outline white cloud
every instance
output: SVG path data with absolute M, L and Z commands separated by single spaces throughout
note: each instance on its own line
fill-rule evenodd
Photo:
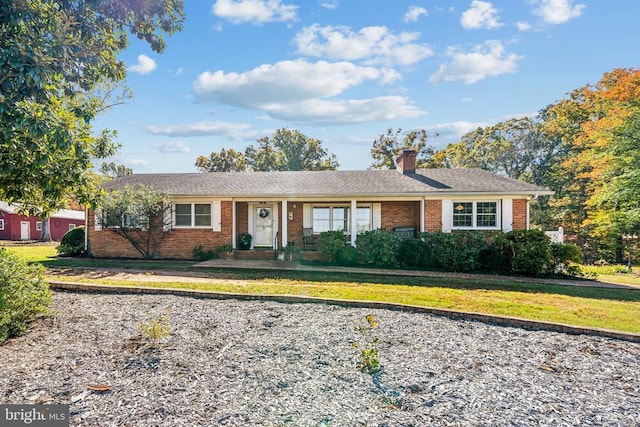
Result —
M 520 21 L 516 24 L 519 31 L 528 31 L 532 29 L 531 24 L 525 21 Z
M 330 1 L 325 1 L 321 3 L 321 6 L 324 8 L 331 10 L 335 10 L 338 6 L 338 2 L 337 0 L 334 0 Z
M 410 65 L 434 54 L 432 50 L 428 45 L 413 43 L 421 36 L 417 32 L 404 32 L 397 34 L 392 34 L 386 26 L 376 26 L 364 27 L 357 32 L 353 32 L 349 27 L 322 26 L 315 24 L 304 28 L 294 37 L 298 53 L 314 57 L 326 57 L 334 60 L 363 61 L 368 64 L 390 64 Z
M 138 73 L 143 75 L 149 73 L 155 69 L 157 65 L 155 61 L 151 58 L 143 54 L 140 54 L 137 59 L 137 64 L 129 66 L 128 69 L 129 71 Z
M 148 133 L 155 135 L 162 135 L 172 137 L 187 137 L 210 136 L 221 136 L 226 135 L 233 139 L 241 139 L 250 134 L 251 125 L 246 123 L 220 122 L 200 122 L 181 125 L 156 126 L 152 125 L 146 126 L 145 129 Z M 172 143 L 176 147 L 184 146 L 181 142 Z
M 417 20 L 422 16 L 427 16 L 429 11 L 425 8 L 416 6 L 410 6 L 408 10 L 405 14 L 404 17 L 404 21 L 405 23 L 418 21 Z
M 476 45 L 472 52 L 464 52 L 457 48 L 449 48 L 447 54 L 452 59 L 449 63 L 440 65 L 438 71 L 431 76 L 429 80 L 432 83 L 436 83 L 461 81 L 467 84 L 472 84 L 489 77 L 494 77 L 506 73 L 512 73 L 516 71 L 517 67 L 517 61 L 523 57 L 513 54 L 507 54 L 501 42 L 496 40 L 489 40 L 480 45 Z
M 129 159 L 124 162 L 133 166 L 147 166 L 151 164 L 151 162 L 145 159 Z
M 331 63 L 323 61 L 312 63 L 300 59 L 293 61 L 282 61 L 272 65 L 266 64 L 243 73 L 217 71 L 201 73 L 193 85 L 194 94 L 202 100 L 214 101 L 247 108 L 268 109 L 271 104 L 292 103 L 315 98 L 335 96 L 350 88 L 369 80 L 385 83 L 401 78 L 395 71 L 359 66 L 346 62 Z
M 243 23 L 247 23 L 260 24 L 268 22 L 274 22 L 291 21 L 296 19 L 296 14 L 297 6 L 284 4 L 279 0 L 216 0 L 212 7 L 212 14 L 236 24 Z
M 341 125 L 371 122 L 381 120 L 394 120 L 419 117 L 427 114 L 411 103 L 408 98 L 396 96 L 384 96 L 367 99 L 349 100 L 325 100 L 315 99 L 293 104 L 273 105 L 268 111 L 272 117 L 297 123 L 310 123 L 318 125 Z
M 461 101 L 466 103 L 473 102 L 473 99 L 469 97 L 465 97 L 461 99 Z
M 545 22 L 551 24 L 559 24 L 568 21 L 581 15 L 582 11 L 586 6 L 583 4 L 573 4 L 573 0 L 535 0 L 533 2 L 539 6 L 534 11 L 534 13 L 542 17 Z
M 460 22 L 465 29 L 476 29 L 485 28 L 490 29 L 502 26 L 497 15 L 497 9 L 493 7 L 492 3 L 478 0 L 473 0 L 470 9 L 467 10 L 462 14 Z
M 151 145 L 159 151 L 163 153 L 187 153 L 191 151 L 191 148 L 180 141 L 174 141 L 176 142 L 155 143 Z

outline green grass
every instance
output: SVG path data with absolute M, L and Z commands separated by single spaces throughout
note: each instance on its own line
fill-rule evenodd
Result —
M 349 300 L 380 301 L 497 315 L 640 333 L 640 291 L 634 290 L 568 286 L 522 282 L 501 278 L 487 279 L 479 277 L 472 280 L 445 278 L 372 275 L 363 269 L 351 274 L 304 271 L 257 271 L 234 269 L 196 269 L 210 278 L 210 283 L 195 283 L 186 281 L 166 282 L 153 281 L 152 275 L 144 282 L 118 280 L 108 277 L 88 278 L 83 275 L 88 269 L 102 270 L 115 267 L 148 271 L 171 270 L 177 272 L 191 270 L 192 261 L 137 261 L 69 259 L 55 258 L 55 248 L 47 247 L 11 247 L 32 262 L 40 262 L 49 267 L 56 267 L 59 271 L 50 278 L 55 280 L 106 284 L 116 286 L 141 286 L 189 289 L 263 295 L 294 295 Z

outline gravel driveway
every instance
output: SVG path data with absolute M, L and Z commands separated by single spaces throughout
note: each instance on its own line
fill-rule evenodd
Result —
M 640 344 L 609 339 L 503 327 L 404 312 L 339 307 L 328 305 L 204 299 L 165 295 L 125 295 L 55 292 L 52 307 L 56 315 L 39 323 L 26 334 L 0 346 L 0 403 L 71 403 L 71 425 L 94 426 L 529 426 L 640 425 Z M 374 376 L 357 370 L 358 353 L 349 343 L 361 338 L 356 330 L 371 312 L 380 323 L 374 333 L 380 338 L 379 353 L 384 372 Z M 172 334 L 154 347 L 139 335 L 138 324 L 168 313 Z M 87 386 L 111 386 L 109 391 L 91 391 Z

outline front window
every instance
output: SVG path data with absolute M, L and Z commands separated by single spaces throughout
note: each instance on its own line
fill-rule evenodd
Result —
M 69 224 L 68 228 L 70 229 L 68 230 L 71 230 L 77 227 L 76 226 L 75 224 Z
M 4 219 L 0 219 L 0 230 L 4 230 Z
M 372 229 L 372 216 L 370 207 L 358 207 L 356 210 L 356 222 L 357 234 L 362 234 Z
M 498 203 L 494 201 L 488 202 L 459 202 L 453 201 L 453 228 L 494 228 L 498 227 Z
M 38 231 L 42 231 L 42 223 L 41 221 L 37 221 L 35 225 L 36 226 L 36 230 Z
M 314 206 L 312 212 L 313 233 L 316 234 L 327 231 L 342 231 L 347 233 L 351 233 L 350 216 L 350 206 Z M 356 208 L 355 217 L 357 233 L 361 234 L 372 229 L 372 211 L 371 206 L 362 206 Z
M 211 220 L 211 204 L 185 203 L 179 203 L 175 205 L 174 216 L 174 225 L 177 227 L 210 227 L 212 223 Z
M 454 202 L 453 221 L 453 227 L 473 227 L 473 203 L 469 202 Z

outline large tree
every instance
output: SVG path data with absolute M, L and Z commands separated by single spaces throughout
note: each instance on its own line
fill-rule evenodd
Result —
M 249 170 L 256 171 L 270 171 L 335 170 L 339 165 L 336 156 L 327 152 L 322 146 L 321 141 L 307 136 L 299 131 L 286 128 L 276 129 L 272 137 L 264 137 L 257 140 L 257 146 L 251 145 L 246 148 L 244 154 L 232 149 L 227 150 L 223 149 L 219 152 L 212 152 L 209 157 L 199 156 L 196 161 L 196 167 L 202 172 L 237 172 Z
M 125 64 L 116 57 L 128 45 L 128 33 L 148 42 L 154 51 L 161 52 L 165 49 L 164 33 L 170 34 L 181 29 L 183 18 L 182 0 L 118 0 L 106 1 L 84 0 L 13 0 L 0 3 L 0 198 L 12 202 L 20 202 L 25 213 L 47 216 L 61 205 L 69 193 L 75 192 L 81 200 L 88 201 L 92 180 L 89 172 L 92 159 L 107 157 L 115 153 L 114 132 L 93 130 L 92 124 L 97 115 L 118 100 L 113 91 L 126 75 Z
M 390 127 L 385 134 L 380 134 L 378 138 L 374 140 L 371 151 L 371 155 L 374 161 L 370 167 L 374 169 L 394 169 L 396 166 L 396 159 L 403 149 L 412 149 L 417 153 L 416 160 L 416 167 L 427 168 L 437 166 L 431 161 L 434 154 L 434 148 L 427 145 L 427 132 L 424 130 L 411 131 L 402 136 L 402 129 L 395 130 Z
M 562 154 L 562 142 L 542 131 L 540 118 L 521 117 L 512 119 L 472 131 L 464 135 L 458 143 L 449 144 L 446 148 L 437 152 L 434 156 L 434 160 L 442 167 L 455 168 L 480 168 L 539 185 L 545 185 L 545 181 L 551 167 Z
M 563 174 L 557 178 L 565 186 L 557 199 L 556 208 L 561 211 L 577 213 L 575 226 L 585 240 L 595 241 L 607 250 L 610 257 L 615 251 L 619 261 L 621 256 L 620 237 L 622 233 L 637 232 L 640 228 L 640 218 L 638 210 L 640 203 L 640 177 L 637 172 L 640 160 L 640 69 L 617 69 L 603 75 L 602 79 L 593 85 L 586 85 L 571 92 L 568 98 L 557 103 L 550 108 L 551 118 L 547 123 L 548 127 L 559 134 L 571 148 L 571 154 L 562 163 Z
M 197 157 L 195 165 L 200 172 L 242 172 L 247 170 L 247 162 L 244 154 L 235 150 L 232 148 L 227 150 L 223 148 L 220 152 L 214 152 L 210 153 L 209 157 L 203 156 Z

